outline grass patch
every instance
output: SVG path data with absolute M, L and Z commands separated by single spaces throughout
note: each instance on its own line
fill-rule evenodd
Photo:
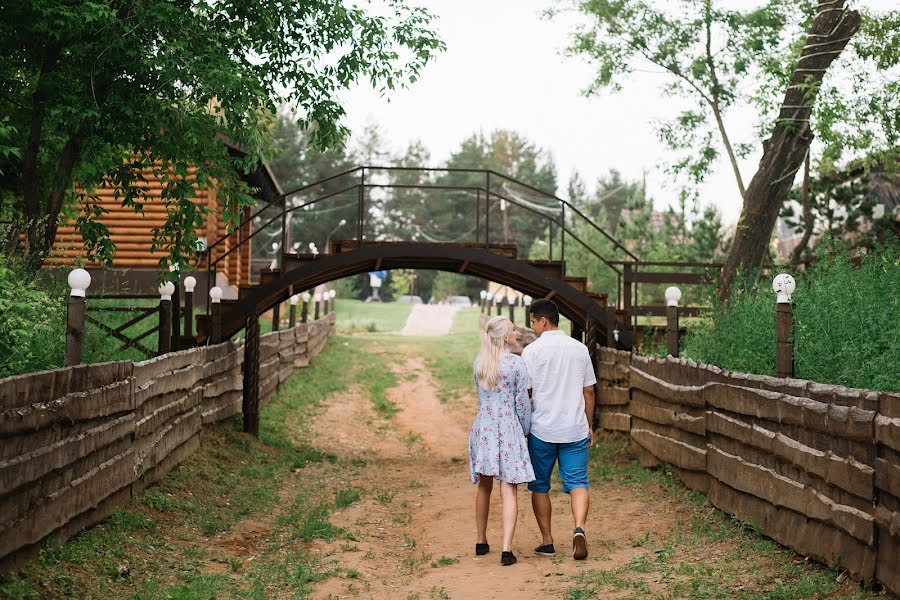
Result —
M 480 345 L 478 331 L 480 311 L 477 307 L 461 308 L 455 315 L 450 336 L 424 339 L 427 366 L 438 382 L 438 398 L 443 402 L 475 392 L 475 386 L 472 371 L 472 367 Z
M 794 329 L 795 377 L 825 383 L 877 390 L 891 391 L 900 389 L 896 365 L 900 364 L 900 328 L 890 326 L 900 311 L 900 241 L 886 241 L 872 253 L 859 256 L 856 265 L 849 251 L 828 240 L 821 240 L 817 247 L 817 262 L 808 272 L 786 269 L 795 277 L 797 286 L 792 298 Z M 775 300 L 771 286 L 771 276 L 759 277 L 753 274 L 736 283 L 728 304 L 715 307 L 708 318 L 689 329 L 684 341 L 682 355 L 731 370 L 775 376 Z
M 436 560 L 431 563 L 432 568 L 437 568 L 443 566 L 448 566 L 454 564 L 459 563 L 459 559 L 455 557 L 442 556 Z
M 335 499 L 334 506 L 337 509 L 347 508 L 359 500 L 361 496 L 360 490 L 353 488 L 355 489 L 340 490 L 337 494 Z
M 366 303 L 358 300 L 336 299 L 336 326 L 339 333 L 356 333 L 395 332 L 403 329 L 413 305 L 394 302 L 378 303 Z

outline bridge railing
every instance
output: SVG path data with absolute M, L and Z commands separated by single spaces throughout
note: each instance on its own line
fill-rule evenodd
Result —
M 621 309 L 636 317 L 635 310 L 641 307 L 638 288 L 644 281 L 642 261 L 573 203 L 519 180 L 489 169 L 404 167 L 398 166 L 361 166 L 288 191 L 246 217 L 234 230 L 211 244 L 206 253 L 209 286 L 215 285 L 216 275 L 229 261 L 248 254 L 252 271 L 244 279 L 257 282 L 261 270 L 267 267 L 282 268 L 285 255 L 327 253 L 335 239 L 351 240 L 361 243 L 383 241 L 424 241 L 491 245 L 500 243 L 517 244 L 519 258 L 567 261 L 567 275 L 587 277 L 595 291 L 607 293 L 610 306 Z

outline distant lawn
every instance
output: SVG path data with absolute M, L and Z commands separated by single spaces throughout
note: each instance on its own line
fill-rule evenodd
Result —
M 342 333 L 365 332 L 395 332 L 403 329 L 413 305 L 393 302 L 381 303 L 367 303 L 357 300 L 337 299 L 336 314 L 338 332 Z

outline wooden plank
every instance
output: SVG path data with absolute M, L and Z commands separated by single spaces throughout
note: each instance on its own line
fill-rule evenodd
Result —
M 601 428 L 607 430 L 627 432 L 631 430 L 631 418 L 630 414 L 613 412 L 601 411 L 599 417 L 599 423 Z
M 630 402 L 629 393 L 629 389 L 625 387 L 605 385 L 598 386 L 597 404 L 605 406 L 620 405 L 626 405 Z
M 791 463 L 809 473 L 816 475 L 827 482 L 862 498 L 871 498 L 873 494 L 875 470 L 871 467 L 857 461 L 852 457 L 842 457 L 830 451 L 823 451 L 806 445 L 785 435 L 716 411 L 707 411 L 707 425 L 708 431 L 722 435 L 759 449 Z
M 706 434 L 706 418 L 701 409 L 694 409 L 698 414 L 692 414 L 679 405 L 672 405 L 664 406 L 663 403 L 639 389 L 633 389 L 631 401 L 629 405 L 629 411 L 632 415 L 648 421 L 671 426 L 702 436 Z
M 790 510 L 779 508 L 757 497 L 743 493 L 722 483 L 711 477 L 709 481 L 710 487 L 709 498 L 714 505 L 746 522 L 751 523 L 765 535 L 808 556 L 831 566 L 845 568 L 855 577 L 865 583 L 871 582 L 875 572 L 876 555 L 873 548 L 837 529 Z
M 723 384 L 711 384 L 706 390 L 706 401 L 713 408 L 772 421 L 801 427 L 827 433 L 847 439 L 871 443 L 872 439 L 875 413 L 857 408 L 832 405 L 807 398 L 791 396 L 771 391 Z
M 876 443 L 884 445 L 896 451 L 900 452 L 900 417 L 890 417 L 878 414 L 875 420 L 875 439 Z
M 62 468 L 81 458 L 120 439 L 132 436 L 135 430 L 135 414 L 130 412 L 113 419 L 107 420 L 86 431 L 75 434 L 33 451 L 0 462 L 0 495 L 6 494 L 20 486 L 37 479 L 54 470 Z
M 879 489 L 885 491 L 900 499 L 900 464 L 896 464 L 888 461 L 882 458 L 877 458 L 875 470 L 875 485 Z M 898 530 L 898 537 L 900 537 L 900 530 Z
M 776 473 L 770 469 L 750 463 L 737 456 L 728 453 L 710 444 L 707 455 L 707 471 L 713 477 L 732 488 L 762 499 L 775 506 L 789 509 L 842 530 L 865 544 L 870 545 L 874 543 L 874 517 L 855 508 L 836 503 L 826 496 L 809 487 Z
M 705 388 L 714 384 L 710 384 L 698 386 L 689 386 L 672 384 L 639 369 L 632 364 L 630 376 L 630 384 L 633 390 L 639 389 L 661 400 L 672 403 L 696 407 L 705 407 Z
M 893 536 L 883 530 L 879 538 L 876 573 L 877 580 L 884 584 L 887 589 L 894 594 L 900 596 L 900 536 Z
M 661 460 L 683 469 L 695 471 L 706 471 L 706 450 L 692 446 L 684 442 L 665 436 L 644 428 L 637 428 L 633 425 L 631 431 L 631 439 Z
M 129 486 L 133 480 L 134 447 L 128 449 L 87 472 L 51 494 L 41 503 L 25 514 L 5 524 L 6 528 L 0 536 L 0 556 L 4 556 L 18 549 L 38 542 L 54 531 L 63 526 L 74 517 L 98 505 L 103 499 L 124 487 Z

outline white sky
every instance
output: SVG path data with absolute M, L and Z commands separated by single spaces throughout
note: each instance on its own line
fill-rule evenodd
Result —
M 580 93 L 591 80 L 592 70 L 583 60 L 562 55 L 572 23 L 557 19 L 548 22 L 540 14 L 552 1 L 546 0 L 417 0 L 438 15 L 436 27 L 448 49 L 427 67 L 411 89 L 393 92 L 387 100 L 363 84 L 342 95 L 348 112 L 347 125 L 357 134 L 368 124 L 377 122 L 394 152 L 399 152 L 413 139 L 420 139 L 431 152 L 433 165 L 439 165 L 473 132 L 510 128 L 551 153 L 557 166 L 560 196 L 565 197 L 568 178 L 577 169 L 592 190 L 596 179 L 614 167 L 630 179 L 639 179 L 646 168 L 648 191 L 660 208 L 676 201 L 678 191 L 661 168 L 665 157 L 652 122 L 673 116 L 689 105 L 677 99 L 663 98 L 659 92 L 663 76 L 637 72 L 623 91 L 586 98 Z M 717 205 L 726 225 L 736 221 L 740 211 L 740 199 L 731 169 L 724 157 L 701 191 L 701 203 Z M 732 137 L 742 140 L 751 132 L 754 114 L 731 114 Z M 741 164 L 745 184 L 750 180 L 760 156 L 756 153 Z

